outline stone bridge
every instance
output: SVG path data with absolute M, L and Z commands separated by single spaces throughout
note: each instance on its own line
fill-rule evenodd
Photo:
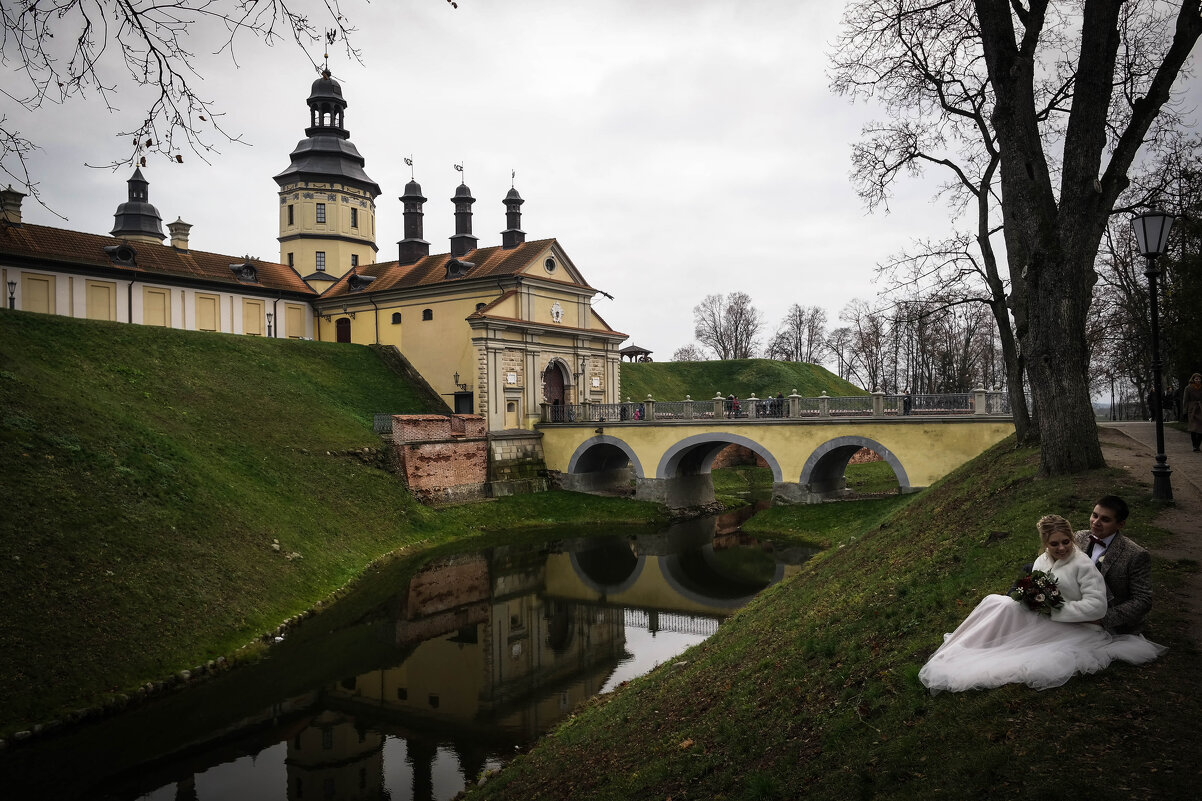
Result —
M 715 498 L 709 469 L 718 453 L 731 444 L 740 445 L 761 456 L 773 473 L 773 503 L 813 503 L 840 496 L 845 490 L 844 471 L 851 457 L 862 447 L 876 452 L 894 471 L 901 493 L 921 490 L 1014 432 L 1004 394 L 978 390 L 973 393 L 905 399 L 880 393 L 852 398 L 823 398 L 744 399 L 736 413 L 722 397 L 703 402 L 665 403 L 650 400 L 634 403 L 546 408 L 540 425 L 546 468 L 558 474 L 564 489 L 600 494 L 627 491 L 633 482 L 636 497 L 678 508 L 708 503 Z

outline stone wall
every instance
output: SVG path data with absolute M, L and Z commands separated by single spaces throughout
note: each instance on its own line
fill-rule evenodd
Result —
M 531 431 L 508 431 L 487 433 L 485 419 L 477 415 L 393 415 L 393 445 L 399 470 L 412 494 L 425 504 L 441 504 L 463 502 L 501 496 L 546 491 L 548 487 L 540 433 Z
M 488 475 L 492 497 L 545 491 L 549 488 L 542 446 L 542 434 L 534 431 L 500 431 L 489 434 L 489 466 Z
M 410 490 L 422 503 L 449 503 L 481 499 L 488 496 L 488 442 L 484 419 L 480 415 L 393 415 L 393 440 L 400 472 Z

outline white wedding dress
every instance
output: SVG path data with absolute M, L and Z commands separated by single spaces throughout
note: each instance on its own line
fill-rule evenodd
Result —
M 1111 635 L 1092 621 L 1101 619 L 1106 612 L 1106 592 L 1103 578 L 1089 558 L 1075 547 L 1071 556 L 1054 563 L 1045 551 L 1034 564 L 1034 569 L 1055 574 L 1065 604 L 1050 617 L 1036 613 L 1005 595 L 987 595 L 955 631 L 944 636 L 944 642 L 919 672 L 919 680 L 933 692 L 993 688 L 1011 683 L 1022 683 L 1039 690 L 1060 686 L 1076 673 L 1093 673 L 1106 667 L 1115 659 L 1135 664 L 1151 661 L 1167 649 L 1138 635 Z

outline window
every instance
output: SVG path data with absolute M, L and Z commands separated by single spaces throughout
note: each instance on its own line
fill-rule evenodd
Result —
M 433 314 L 432 309 L 427 308 L 422 311 L 422 321 L 431 321 L 433 318 Z
M 287 263 L 289 267 L 295 267 L 294 257 L 294 253 L 290 252 L 287 255 Z
M 396 693 L 398 700 L 407 700 L 407 688 L 397 688 Z
M 143 324 L 164 327 L 171 327 L 171 314 L 170 291 L 165 289 L 143 287 Z
M 294 205 L 290 204 L 287 207 L 287 225 L 292 227 L 295 223 Z
M 316 203 L 316 222 L 323 225 L 326 221 L 326 203 Z
M 358 228 L 358 210 L 354 208 L 350 208 L 350 224 L 352 228 Z
M 86 319 L 116 321 L 116 284 L 112 282 L 101 282 L 89 280 L 86 283 Z
M 556 268 L 556 263 L 554 258 L 547 258 L 544 263 L 544 269 L 549 273 L 553 273 Z
M 402 317 L 400 312 L 394 312 L 392 315 L 392 324 L 396 325 L 401 324 Z
M 478 312 L 484 309 L 486 305 L 485 303 L 481 302 L 477 303 L 475 307 L 475 311 Z
M 323 251 L 317 251 L 315 255 L 316 259 L 316 269 L 319 271 L 325 271 L 326 267 L 326 253 Z
M 359 256 L 356 254 L 351 254 L 351 265 L 353 269 L 359 266 Z

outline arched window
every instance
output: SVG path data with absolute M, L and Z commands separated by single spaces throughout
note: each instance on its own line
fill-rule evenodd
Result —
M 433 318 L 433 313 L 432 309 L 427 308 L 422 311 L 422 321 L 431 321 Z
M 400 312 L 394 312 L 392 315 L 392 324 L 396 325 L 401 323 L 402 317 Z
M 481 303 L 477 303 L 475 307 L 475 311 L 478 312 L 484 309 L 486 305 L 486 303 L 480 302 Z

